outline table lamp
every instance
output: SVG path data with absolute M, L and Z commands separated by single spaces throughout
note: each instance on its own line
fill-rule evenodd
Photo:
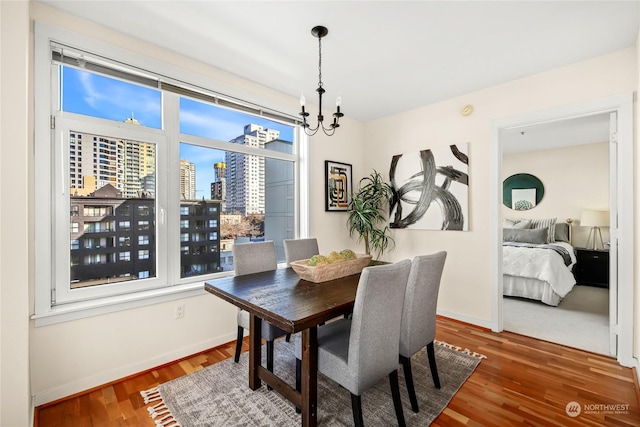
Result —
M 604 249 L 604 245 L 601 233 L 600 227 L 609 227 L 609 212 L 607 211 L 586 210 L 582 212 L 580 225 L 586 227 L 591 227 L 586 246 L 587 249 L 597 250 L 597 237 L 599 237 L 600 246 Z

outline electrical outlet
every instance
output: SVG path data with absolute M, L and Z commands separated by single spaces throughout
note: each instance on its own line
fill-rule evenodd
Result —
M 176 306 L 175 311 L 175 318 L 178 319 L 183 318 L 185 314 L 185 305 L 183 304 L 179 304 L 181 305 Z

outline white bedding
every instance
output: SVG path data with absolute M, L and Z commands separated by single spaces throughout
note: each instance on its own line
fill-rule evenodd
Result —
M 541 300 L 540 295 L 551 291 L 557 295 L 558 302 L 571 291 L 576 282 L 571 270 L 576 261 L 573 247 L 569 244 L 564 242 L 557 242 L 553 245 L 561 246 L 568 250 L 571 257 L 571 264 L 566 266 L 561 255 L 552 250 L 537 248 L 530 248 L 503 246 L 503 275 L 531 279 L 539 281 L 541 287 L 547 286 L 551 289 L 533 289 L 529 292 L 527 287 L 519 286 L 516 293 L 514 286 L 505 284 L 504 295 L 518 296 Z M 536 283 L 531 280 L 527 280 L 528 283 Z M 510 284 L 513 279 L 509 279 Z M 552 301 L 550 301 L 542 301 L 548 303 Z M 549 305 L 558 305 L 553 303 Z

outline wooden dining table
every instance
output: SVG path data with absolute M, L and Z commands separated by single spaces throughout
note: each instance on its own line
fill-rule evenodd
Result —
M 263 381 L 275 391 L 280 393 L 302 411 L 302 426 L 317 426 L 317 327 L 330 319 L 352 312 L 360 274 L 353 275 L 321 283 L 315 283 L 303 280 L 289 267 L 270 271 L 239 276 L 231 276 L 206 282 L 204 287 L 206 291 L 250 313 L 249 386 L 252 390 L 260 389 Z M 266 321 L 291 334 L 302 332 L 301 387 L 300 392 L 261 365 L 262 355 L 261 321 Z

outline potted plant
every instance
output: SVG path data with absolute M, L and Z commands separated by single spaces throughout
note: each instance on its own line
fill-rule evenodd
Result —
M 377 253 L 376 259 L 386 251 L 390 244 L 395 245 L 393 238 L 391 237 L 385 214 L 392 192 L 390 185 L 385 182 L 381 174 L 374 169 L 370 175 L 361 179 L 358 186 L 358 190 L 354 193 L 350 202 L 347 224 L 351 236 L 357 233 L 359 243 L 364 240 L 366 255 L 371 255 L 371 249 Z

